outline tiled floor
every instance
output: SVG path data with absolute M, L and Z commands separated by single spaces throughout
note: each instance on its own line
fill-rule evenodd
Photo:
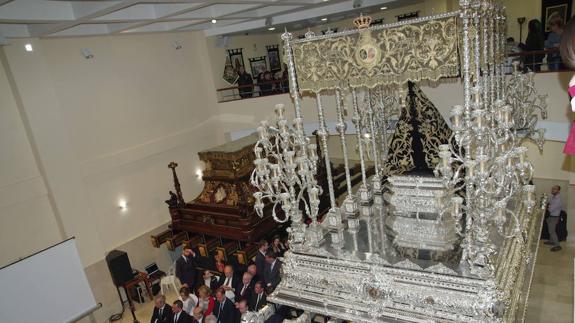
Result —
M 559 323 L 568 322 L 573 322 L 573 306 L 574 302 L 573 298 L 574 274 L 573 270 L 575 253 L 575 242 L 561 242 L 563 249 L 558 252 L 551 252 L 549 246 L 540 243 L 532 284 L 529 305 L 527 310 L 526 323 L 547 322 Z
M 153 310 L 154 304 L 153 300 L 148 302 L 141 304 L 136 303 L 136 308 L 135 315 L 139 322 L 144 323 L 150 322 Z M 126 311 L 124 312 L 123 319 L 115 322 L 122 323 L 133 323 L 133 319 L 131 313 L 126 305 Z M 173 301 L 175 301 L 178 297 L 177 293 L 170 289 L 166 294 L 167 303 L 171 305 Z
M 534 323 L 543 322 L 554 323 L 573 322 L 573 284 L 574 282 L 573 263 L 575 255 L 575 242 L 572 241 L 567 243 L 562 243 L 563 250 L 556 252 L 550 252 L 549 247 L 541 242 L 538 253 L 535 271 L 534 273 L 526 320 L 527 323 Z M 144 304 L 136 304 L 136 316 L 140 322 L 149 322 L 153 307 L 153 302 L 148 302 Z M 126 311 L 122 320 L 116 322 L 125 323 L 131 323 L 133 322 L 130 312 Z M 171 290 L 167 293 L 167 299 L 170 304 L 175 300 L 177 296 L 175 292 Z

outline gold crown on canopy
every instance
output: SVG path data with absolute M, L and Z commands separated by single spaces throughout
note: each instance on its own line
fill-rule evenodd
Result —
M 361 15 L 353 21 L 353 22 L 358 29 L 364 29 L 369 28 L 370 25 L 372 21 L 372 18 L 369 16 L 363 16 L 363 14 L 359 14 Z

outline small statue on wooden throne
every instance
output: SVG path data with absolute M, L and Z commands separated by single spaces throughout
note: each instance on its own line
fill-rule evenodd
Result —
M 180 203 L 179 202 L 178 196 L 173 191 L 169 191 L 170 197 L 168 200 L 165 200 L 165 203 L 168 204 L 169 208 L 174 208 L 179 207 Z

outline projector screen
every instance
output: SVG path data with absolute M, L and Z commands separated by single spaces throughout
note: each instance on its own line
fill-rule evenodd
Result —
M 0 322 L 23 323 L 41 322 L 50 323 L 70 322 L 78 319 L 99 307 L 94 298 L 79 257 L 74 237 L 37 253 L 6 266 L 0 269 L 0 290 L 2 294 L 2 300 L 0 304 Z

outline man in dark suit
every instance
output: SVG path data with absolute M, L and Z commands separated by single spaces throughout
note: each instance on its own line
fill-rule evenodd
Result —
M 180 300 L 175 300 L 172 307 L 173 317 L 172 322 L 175 323 L 192 323 L 192 317 L 184 311 L 183 310 L 183 302 Z
M 252 280 L 252 276 L 249 272 L 245 272 L 242 277 L 242 281 L 236 288 L 236 301 L 245 300 L 249 300 L 253 291 L 253 286 L 251 282 Z
M 266 255 L 269 245 L 267 241 L 263 240 L 262 239 L 259 243 L 258 248 L 255 259 L 256 269 L 257 267 L 257 274 L 261 277 L 259 278 L 263 278 L 264 268 L 265 270 L 266 264 L 265 255 Z
M 182 252 L 182 256 L 177 259 L 175 265 L 175 273 L 176 277 L 181 281 L 182 286 L 187 287 L 193 289 L 197 273 L 196 266 L 196 261 L 198 257 L 198 254 L 192 250 L 191 246 L 185 245 Z
M 258 311 L 267 304 L 266 293 L 265 295 L 263 284 L 261 281 L 259 281 L 255 283 L 254 288 L 254 292 L 251 297 L 249 303 L 249 310 L 252 311 Z
M 232 301 L 228 299 L 225 295 L 226 291 L 222 288 L 219 288 L 216 292 L 216 300 L 213 312 L 217 319 L 217 323 L 234 323 L 237 315 L 237 310 L 234 305 Z
M 252 286 L 258 281 L 262 279 L 258 276 L 262 274 L 257 272 L 257 265 L 256 267 L 255 263 L 251 263 L 247 268 L 247 272 L 251 274 L 252 276 L 252 280 L 251 282 Z
M 172 323 L 173 317 L 172 309 L 169 305 L 165 304 L 165 296 L 161 294 L 155 297 L 155 305 L 152 317 L 151 318 L 150 323 Z
M 279 283 L 281 279 L 280 274 L 281 262 L 277 259 L 275 254 L 271 251 L 266 254 L 266 261 L 267 265 L 264 272 L 264 281 L 266 289 L 273 291 Z

